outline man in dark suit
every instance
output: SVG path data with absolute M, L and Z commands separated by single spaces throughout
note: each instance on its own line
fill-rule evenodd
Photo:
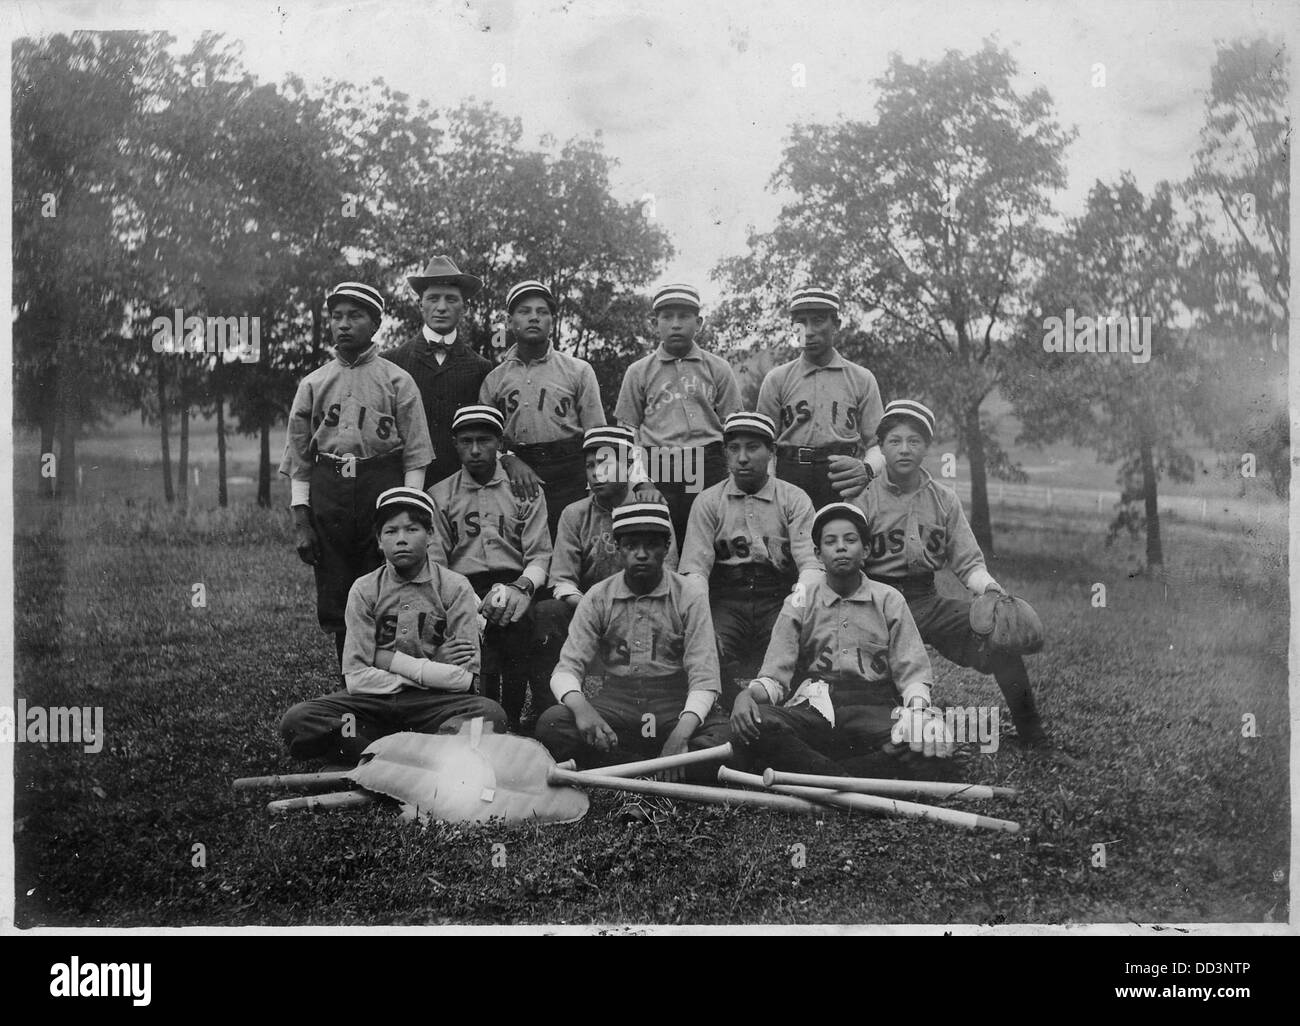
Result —
M 448 256 L 436 256 L 429 261 L 421 274 L 406 278 L 420 300 L 423 323 L 420 335 L 382 355 L 412 375 L 421 395 L 435 456 L 426 471 L 425 489 L 459 471 L 460 463 L 453 444 L 451 430 L 452 418 L 459 407 L 478 404 L 481 384 L 494 365 L 473 350 L 458 329 L 465 310 L 465 302 L 480 290 L 483 282 L 476 276 L 462 273 Z M 500 460 L 514 491 L 522 497 L 534 498 L 541 481 L 523 462 L 508 454 Z

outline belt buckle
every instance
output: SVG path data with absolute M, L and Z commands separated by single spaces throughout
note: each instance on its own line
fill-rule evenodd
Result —
M 814 449 L 810 447 L 799 447 L 796 456 L 798 464 L 803 465 L 811 465 L 814 461 L 813 459 Z

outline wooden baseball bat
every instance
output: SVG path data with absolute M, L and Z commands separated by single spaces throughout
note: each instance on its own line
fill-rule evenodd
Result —
M 597 788 L 643 794 L 650 794 L 674 799 L 720 805 L 745 805 L 765 807 L 782 811 L 824 815 L 824 810 L 818 804 L 788 795 L 720 788 L 698 785 L 619 777 L 591 772 L 577 772 L 551 766 L 546 774 L 550 784 L 568 784 L 583 788 Z
M 783 785 L 811 786 L 846 792 L 894 796 L 960 797 L 974 799 L 987 799 L 997 797 L 1015 798 L 1019 793 L 1015 788 L 947 782 L 902 780 L 886 778 L 864 778 L 829 776 L 778 771 L 769 768 L 761 775 L 764 786 Z
M 317 790 L 325 790 L 348 781 L 348 771 L 338 771 L 237 778 L 233 784 L 234 790 L 277 789 L 312 791 Z
M 267 810 L 272 813 L 280 813 L 298 810 L 326 811 L 372 804 L 377 800 L 375 796 L 362 791 L 344 791 L 268 802 Z
M 924 819 L 956 825 L 969 829 L 986 829 L 1016 833 L 1021 828 L 1017 822 L 988 817 L 958 810 L 940 808 L 881 796 L 828 790 L 822 788 L 787 785 L 775 785 L 769 789 L 779 794 L 795 796 L 834 806 L 898 817 Z M 757 775 L 737 772 L 724 766 L 719 768 L 718 781 L 765 787 L 763 778 Z
M 717 746 L 683 753 L 675 756 L 659 757 L 640 761 L 601 767 L 586 771 L 577 771 L 612 777 L 627 778 L 652 775 L 667 769 L 709 762 L 723 761 L 731 757 L 733 750 L 730 742 Z M 576 765 L 571 759 L 557 765 L 560 769 L 573 770 Z

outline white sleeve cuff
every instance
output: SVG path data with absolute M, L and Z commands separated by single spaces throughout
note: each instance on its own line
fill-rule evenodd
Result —
M 766 694 L 770 703 L 774 706 L 779 706 L 785 690 L 772 678 L 760 677 L 750 681 L 749 687 L 759 686 Z
M 976 595 L 982 595 L 990 585 L 998 585 L 995 580 L 983 566 L 976 566 L 968 575 L 964 584 L 966 588 Z
M 473 679 L 473 674 L 464 668 L 454 665 L 426 659 L 421 671 L 420 682 L 427 689 L 450 692 L 464 692 L 469 690 Z
M 915 682 L 905 688 L 901 696 L 901 703 L 904 707 L 908 707 L 913 699 L 918 697 L 923 699 L 927 708 L 931 703 L 931 688 L 929 684 L 924 682 Z
M 547 571 L 536 564 L 530 564 L 521 572 L 521 576 L 528 579 L 533 583 L 535 591 L 545 586 L 547 578 Z
M 581 693 L 581 681 L 572 673 L 557 670 L 552 676 L 550 683 L 551 690 L 557 701 L 563 704 L 564 697 L 569 693 L 576 691 Z
M 570 596 L 576 596 L 581 597 L 582 593 L 580 589 L 570 581 L 562 581 L 553 585 L 553 598 L 562 600 Z
M 300 480 L 295 478 L 291 480 L 291 506 L 308 506 L 310 503 L 310 480 Z
M 874 476 L 879 476 L 884 473 L 886 461 L 879 445 L 872 445 L 868 450 L 864 457 L 864 462 L 869 466 L 872 471 Z
M 390 667 L 391 672 L 401 675 L 414 683 L 421 683 L 421 677 L 426 659 L 414 657 L 399 651 L 394 651 Z
M 404 483 L 405 487 L 412 488 L 422 491 L 424 490 L 425 471 L 424 467 L 404 471 Z
M 692 690 L 688 695 L 684 704 L 683 713 L 688 712 L 695 713 L 702 723 L 714 705 L 718 694 L 711 690 Z

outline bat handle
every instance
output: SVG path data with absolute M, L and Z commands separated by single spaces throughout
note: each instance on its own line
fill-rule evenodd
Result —
M 234 790 L 251 790 L 281 788 L 292 790 L 321 790 L 349 782 L 349 771 L 309 773 L 237 778 L 233 783 Z

